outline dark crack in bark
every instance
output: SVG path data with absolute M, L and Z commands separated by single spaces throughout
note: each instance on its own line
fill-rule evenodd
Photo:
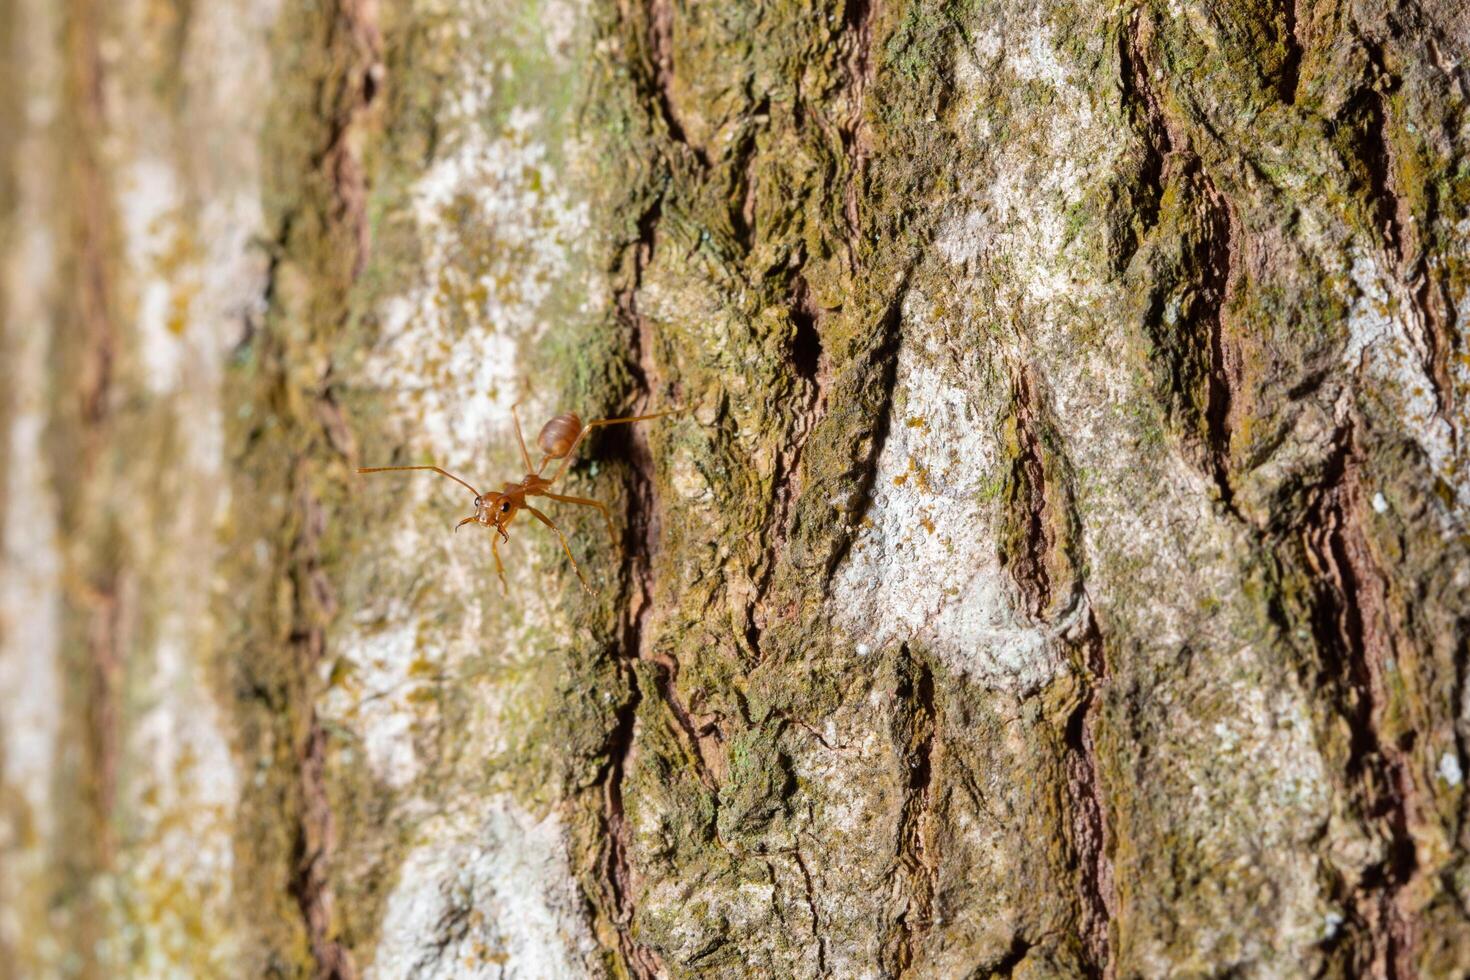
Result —
M 1148 74 L 1146 44 L 1152 33 L 1152 23 L 1145 20 L 1143 10 L 1138 10 L 1119 26 L 1118 33 L 1119 93 L 1124 113 L 1138 142 L 1134 185 L 1125 189 L 1132 199 L 1125 211 L 1132 223 L 1126 228 L 1114 228 L 1112 249 L 1115 270 L 1123 271 L 1144 239 L 1157 223 L 1164 186 L 1165 161 L 1173 150 L 1173 139 Z
M 899 820 L 897 864 L 906 881 L 907 907 L 897 916 L 889 942 L 894 972 L 903 977 L 916 968 L 918 945 L 935 923 L 938 875 L 934 820 L 935 801 L 934 772 L 940 747 L 935 741 L 940 725 L 932 669 L 927 662 L 913 657 L 906 644 L 902 647 L 899 686 L 893 697 L 907 711 L 900 734 L 907 739 L 902 756 L 907 766 L 905 793 Z
M 643 697 L 633 667 L 624 661 L 623 671 L 628 683 L 628 697 L 617 713 L 617 722 L 607 744 L 608 761 L 602 776 L 604 841 L 601 878 L 612 915 L 612 924 L 618 935 L 618 947 L 616 952 L 625 968 L 636 978 L 654 978 L 662 975 L 662 968 L 656 954 L 639 944 L 633 936 L 632 925 L 635 912 L 631 872 L 628 860 L 628 833 L 622 793 L 622 786 L 627 764 L 635 744 L 637 712 Z
M 320 163 L 330 181 L 334 207 L 330 218 L 341 227 L 348 230 L 355 245 L 350 276 L 355 280 L 362 272 L 370 251 L 371 228 L 367 197 L 367 176 L 352 135 L 364 112 L 370 109 L 386 81 L 386 72 L 382 59 L 382 43 L 376 20 L 376 3 L 372 0 L 338 0 L 333 15 L 329 18 L 328 47 L 344 51 L 345 64 L 341 77 L 333 79 L 339 90 L 323 93 L 340 109 L 327 120 L 327 139 Z
M 912 266 L 904 274 L 887 309 L 877 324 L 871 349 L 845 370 L 875 375 L 870 383 L 873 389 L 881 393 L 881 401 L 872 408 L 871 425 L 850 429 L 833 437 L 845 439 L 850 447 L 851 466 L 842 474 L 834 496 L 839 495 L 847 518 L 845 532 L 830 539 L 828 547 L 818 556 L 823 587 L 829 587 L 832 576 L 850 549 L 856 532 L 871 502 L 880 457 L 892 423 L 893 395 L 896 383 L 901 332 L 902 306 L 912 272 Z
M 847 45 L 844 67 L 847 77 L 848 115 L 838 126 L 847 163 L 847 173 L 843 191 L 843 212 L 847 225 L 847 245 L 849 268 L 857 268 L 861 233 L 860 201 L 869 151 L 864 121 L 865 99 L 874 71 L 872 52 L 873 25 L 877 15 L 878 0 L 846 0 L 843 10 L 844 35 Z
M 1100 774 L 1095 735 L 1107 667 L 1103 639 L 1079 575 L 1081 523 L 1072 487 L 1073 478 L 1039 381 L 1029 365 L 1012 366 L 1012 468 L 1007 484 L 1008 533 L 1001 543 L 1001 557 L 1017 588 L 1026 616 L 1040 628 L 1056 630 L 1071 615 L 1082 619 L 1065 634 L 1076 661 L 1079 694 L 1064 726 L 1065 766 L 1070 819 L 1065 831 L 1070 863 L 1077 879 L 1080 936 L 1089 977 L 1112 977 L 1111 940 L 1114 892 L 1106 802 Z
M 1007 449 L 1012 461 L 1005 487 L 1006 523 L 998 546 L 999 556 L 1014 582 L 1026 616 L 1037 625 L 1050 628 L 1079 601 L 1078 552 L 1081 533 L 1080 519 L 1072 488 L 1074 481 L 1042 384 L 1035 370 L 1027 364 L 1014 364 L 1010 366 L 1011 392 Z
M 768 622 L 765 604 L 791 532 L 794 505 L 803 488 L 801 461 L 807 441 L 826 411 L 827 391 L 831 378 L 830 366 L 822 345 L 820 326 L 823 312 L 813 300 L 806 282 L 798 268 L 792 278 L 788 293 L 788 306 L 792 331 L 788 344 L 788 356 L 793 369 L 795 386 L 789 438 L 778 452 L 773 477 L 774 498 L 763 536 L 766 541 L 764 565 L 747 608 L 746 639 L 756 664 L 765 659 L 760 640 Z
M 314 964 L 314 975 L 321 980 L 351 980 L 359 975 L 352 955 L 336 936 L 335 897 L 330 879 L 330 864 L 337 838 L 335 818 L 330 804 L 326 775 L 326 735 L 314 706 L 314 681 L 327 650 L 326 626 L 337 611 L 335 591 L 321 561 L 320 541 L 326 525 L 325 513 L 310 489 L 309 462 L 303 456 L 291 472 L 300 531 L 290 546 L 288 574 L 292 584 L 291 660 L 301 671 L 306 728 L 304 737 L 295 748 L 300 809 L 293 842 L 293 875 L 288 887 L 301 911 Z
M 803 879 L 806 901 L 811 919 L 811 934 L 817 950 L 818 976 L 827 976 L 826 941 L 821 929 L 821 922 L 816 900 L 817 893 L 814 884 L 813 877 L 798 847 L 792 849 L 791 853 Z
M 1007 950 L 993 965 L 988 968 L 987 975 L 993 978 L 1008 978 L 1014 976 L 1015 972 L 1025 961 L 1033 944 L 1019 934 L 1012 939 L 1011 944 Z
M 1397 265 L 1403 261 L 1405 215 L 1401 214 L 1401 199 L 1395 187 L 1395 170 L 1391 146 L 1386 136 L 1389 110 L 1387 95 L 1398 83 L 1383 67 L 1383 55 L 1378 45 L 1364 40 L 1371 75 L 1346 109 L 1343 115 L 1359 123 L 1357 152 L 1364 171 L 1368 209 L 1374 232 L 1379 236 L 1385 250 Z
M 1137 221 L 1114 247 L 1116 267 L 1138 280 L 1135 290 L 1148 298 L 1143 313 L 1144 327 L 1161 354 L 1156 358 L 1160 389 L 1172 416 L 1183 424 L 1185 444 L 1194 446 L 1201 466 L 1215 484 L 1223 507 L 1238 518 L 1232 482 L 1232 447 L 1241 381 L 1241 355 L 1231 337 L 1229 312 L 1240 269 L 1240 233 L 1232 209 L 1182 127 L 1171 119 L 1154 87 L 1151 57 L 1155 26 L 1152 16 L 1139 8 L 1120 29 L 1118 48 L 1122 102 L 1140 147 L 1135 186 L 1128 188 Z
M 1139 247 L 1128 273 L 1139 307 L 1141 325 L 1155 349 L 1151 359 L 1159 400 L 1176 426 L 1182 446 L 1214 484 L 1222 507 L 1233 516 L 1239 516 L 1234 499 L 1232 447 L 1242 388 L 1241 354 L 1233 335 L 1230 308 L 1239 273 L 1241 247 L 1230 207 L 1201 162 L 1189 149 L 1179 149 L 1169 156 L 1163 171 L 1167 207 Z
M 1298 96 L 1301 66 L 1304 53 L 1300 7 L 1303 0 L 1281 0 L 1278 20 L 1280 25 L 1279 40 L 1283 50 L 1282 64 L 1279 71 L 1277 90 L 1280 98 L 1288 105 L 1294 105 Z
M 671 142 L 707 169 L 709 161 L 705 150 L 690 141 L 675 106 L 674 89 L 675 73 L 673 31 L 675 9 L 672 0 L 642 0 L 642 12 L 629 6 L 639 0 L 622 0 L 620 7 L 624 20 L 637 31 L 639 45 L 646 50 L 646 61 L 639 73 L 642 77 L 645 103 L 654 106 L 656 117 L 662 124 Z
M 1235 276 L 1237 241 L 1234 221 L 1228 204 L 1207 175 L 1202 175 L 1203 232 L 1200 259 L 1203 332 L 1208 339 L 1209 362 L 1204 412 L 1204 423 L 1210 470 L 1224 506 L 1231 514 L 1236 514 L 1231 477 L 1231 453 L 1235 392 L 1240 383 L 1239 355 L 1229 338 L 1227 317 Z
M 677 691 L 678 663 L 668 654 L 656 654 L 651 658 L 656 670 L 657 685 L 659 693 L 675 722 L 677 732 L 688 746 L 691 762 L 702 784 L 710 793 L 718 793 L 719 781 L 705 754 L 701 730 L 679 697 Z
M 1066 766 L 1072 810 L 1071 832 L 1080 881 L 1081 901 L 1081 936 L 1088 958 L 1086 965 L 1091 977 L 1110 978 L 1116 974 L 1110 950 L 1115 899 L 1110 836 L 1104 787 L 1101 780 L 1095 734 L 1099 719 L 1101 691 L 1108 677 L 1104 639 L 1088 604 L 1084 629 L 1075 644 L 1085 666 L 1081 699 L 1068 720 L 1064 737 L 1068 751 Z
M 339 835 L 326 773 L 328 736 L 315 708 L 320 666 L 328 654 L 327 630 L 339 607 L 334 588 L 323 558 L 322 540 L 328 521 L 317 484 L 324 458 L 336 456 L 349 463 L 353 445 L 333 392 L 332 366 L 329 360 L 301 394 L 306 411 L 294 421 L 303 431 L 286 477 L 295 534 L 285 545 L 283 575 L 291 582 L 286 664 L 295 675 L 277 712 L 304 717 L 291 736 L 297 810 L 292 835 L 288 891 L 299 908 L 315 975 L 320 980 L 353 980 L 360 974 L 351 951 L 341 938 L 330 868 Z M 323 142 L 309 163 L 326 179 L 323 200 L 298 204 L 298 209 L 321 208 L 325 234 L 349 243 L 344 252 L 329 259 L 342 265 L 329 275 L 340 323 L 346 320 L 346 295 L 366 265 L 371 245 L 367 176 L 360 157 L 357 134 L 385 79 L 374 5 L 368 0 L 341 0 L 326 12 L 325 45 L 336 55 L 331 67 L 313 81 L 330 108 L 323 120 Z M 291 386 L 296 356 L 288 339 L 275 336 L 267 326 L 262 362 L 271 365 L 269 383 L 275 390 Z M 266 286 L 266 303 L 275 306 L 280 257 L 291 253 L 296 211 L 283 215 Z
M 757 149 L 758 134 L 770 124 L 771 99 L 767 96 L 751 110 L 732 149 L 733 161 L 730 169 L 733 174 L 730 203 L 739 202 L 739 207 L 730 207 L 730 222 L 735 242 L 748 254 L 756 240 L 756 212 L 758 185 L 756 179 L 756 167 L 760 159 Z M 800 127 L 800 101 L 792 109 Z
M 1015 449 L 1010 480 L 1008 505 L 1019 523 L 1009 541 L 1002 543 L 1002 558 L 1019 590 L 1030 618 L 1039 622 L 1047 616 L 1053 600 L 1052 587 L 1048 565 L 1057 543 L 1053 525 L 1048 519 L 1046 493 L 1047 488 L 1031 373 L 1023 368 L 1014 372 L 1013 393 Z
M 634 663 L 644 659 L 660 669 L 651 649 L 651 636 L 646 627 L 654 596 L 653 556 L 658 540 L 654 466 L 645 433 L 635 425 L 619 431 L 629 463 L 627 524 L 622 549 L 628 578 L 618 659 L 629 690 L 610 739 L 603 783 L 606 853 L 603 875 L 618 936 L 618 955 L 626 969 L 639 978 L 661 977 L 664 968 L 656 953 L 636 940 L 632 930 L 636 909 L 622 786 L 637 739 L 637 712 L 644 696 Z M 638 237 L 628 245 L 631 261 L 628 281 L 615 295 L 614 307 L 628 337 L 631 370 L 646 402 L 652 394 L 656 368 L 647 325 L 638 308 L 638 294 L 644 272 L 653 255 L 662 208 L 657 198 L 645 210 L 638 223 Z
M 85 703 L 86 731 L 85 753 L 89 793 L 88 803 L 99 870 L 112 867 L 117 847 L 113 816 L 117 802 L 119 761 L 124 720 L 122 703 L 126 664 L 127 632 L 124 618 L 132 604 L 124 599 L 123 570 L 111 565 L 100 570 L 74 598 L 85 619 L 87 658 Z
M 1414 978 L 1418 930 L 1406 895 L 1420 865 L 1414 836 L 1415 812 L 1419 805 L 1412 772 L 1412 747 L 1380 735 L 1389 706 L 1389 678 L 1397 641 L 1387 606 L 1387 581 L 1377 566 L 1361 524 L 1364 518 L 1352 423 L 1342 430 L 1319 485 L 1311 491 L 1299 535 L 1307 569 L 1312 578 L 1312 637 L 1321 660 L 1322 684 L 1336 695 L 1350 736 L 1346 776 L 1356 788 L 1363 819 L 1380 828 L 1386 843 L 1383 858 L 1367 869 L 1349 897 L 1357 926 L 1368 939 L 1367 960 L 1358 955 L 1359 974 L 1402 980 Z

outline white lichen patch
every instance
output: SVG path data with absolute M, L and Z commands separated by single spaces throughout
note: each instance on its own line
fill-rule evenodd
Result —
M 991 75 L 1008 71 L 1019 80 L 1053 89 L 1044 121 L 1033 119 L 1025 106 L 1011 106 L 1011 137 L 997 145 L 987 172 L 965 189 L 966 202 L 941 227 L 936 246 L 955 276 L 991 286 L 983 296 L 964 295 L 957 304 L 960 315 L 980 310 L 991 325 L 994 360 L 1030 366 L 1037 376 L 1038 395 L 1055 424 L 1076 483 L 1070 489 L 1084 513 L 1082 553 L 1121 556 L 1122 562 L 1097 563 L 1086 585 L 1100 598 L 1119 591 L 1155 589 L 1157 601 L 1128 604 L 1140 619 L 1130 624 L 1168 650 L 1193 630 L 1199 597 L 1225 594 L 1232 586 L 1229 569 L 1218 560 L 1231 549 L 1211 508 L 1208 481 L 1147 418 L 1153 396 L 1144 366 L 1130 360 L 1127 328 L 1113 313 L 1122 304 L 1110 270 L 1096 266 L 1098 229 L 1084 210 L 1112 177 L 1126 142 L 1092 95 L 1072 84 L 1058 54 L 1053 29 L 1036 13 L 1005 24 L 1000 35 L 980 35 L 960 52 L 962 98 L 977 130 L 988 129 L 993 113 Z M 975 608 L 983 610 L 989 597 L 981 595 Z
M 587 21 L 587 0 L 541 0 L 539 25 L 544 32 L 543 43 L 546 54 L 563 67 L 567 67 L 572 59 L 576 57 L 584 40 Z
M 364 973 L 369 980 L 421 980 L 583 977 L 591 971 L 597 947 L 584 916 L 585 903 L 569 871 L 564 831 L 554 815 L 537 819 L 503 797 L 454 809 L 451 815 L 433 818 L 417 829 L 418 842 L 399 869 L 397 883 L 387 901 L 373 962 Z
M 1385 275 L 1378 259 L 1366 251 L 1357 251 L 1347 272 L 1349 296 L 1348 335 L 1343 354 L 1343 365 L 1365 375 L 1372 383 L 1371 396 L 1391 408 L 1426 455 L 1432 473 L 1452 490 L 1461 520 L 1470 515 L 1470 482 L 1460 477 L 1470 459 L 1460 437 L 1470 428 L 1470 413 L 1449 392 L 1441 393 L 1428 368 L 1432 361 L 1424 315 L 1397 277 Z M 1440 406 L 1441 396 L 1451 400 L 1450 415 Z
M 1013 579 L 1002 566 L 994 538 L 992 505 L 1004 456 L 996 431 L 994 406 L 986 413 L 973 394 L 979 385 L 960 386 L 939 366 L 939 344 L 919 348 L 906 344 L 899 352 L 893 414 L 878 462 L 872 497 L 860 529 L 832 584 L 840 622 L 856 641 L 878 647 L 901 642 L 917 643 L 934 650 L 957 669 L 987 683 L 1023 690 L 1032 690 L 1053 675 L 1061 661 L 1054 634 L 1031 623 L 1020 611 Z M 923 336 L 920 302 L 913 293 L 905 303 L 906 331 Z
M 217 625 L 210 618 L 218 551 L 210 545 L 227 506 L 221 390 L 225 359 L 265 300 L 269 256 L 257 243 L 265 238 L 258 141 L 268 90 L 254 83 L 269 70 L 268 39 L 278 4 L 231 0 L 196 10 L 177 55 L 181 98 L 168 96 L 120 55 L 109 102 L 109 165 L 116 176 L 123 265 L 116 296 L 128 330 L 116 381 L 145 427 L 173 433 L 158 459 L 141 442 L 109 489 L 137 588 L 124 599 L 131 617 L 150 624 L 146 643 L 128 648 L 119 728 L 118 840 L 113 872 L 98 883 L 113 922 L 102 957 L 153 977 L 228 974 L 239 962 L 233 902 L 235 819 L 241 777 L 230 744 L 226 714 L 215 700 Z M 146 55 L 168 36 L 142 3 L 121 4 L 101 44 Z
M 410 208 L 423 243 L 422 278 L 417 288 L 383 306 L 384 339 L 368 363 L 367 373 L 391 393 L 429 455 L 448 466 L 472 470 L 483 467 L 489 445 L 513 446 L 510 408 L 525 393 L 518 363 L 519 348 L 552 325 L 545 321 L 547 302 L 573 276 L 588 221 L 588 204 L 574 194 L 553 164 L 541 133 L 545 123 L 535 110 L 513 109 L 501 121 L 483 119 L 493 79 L 476 75 L 482 91 L 473 100 L 464 90 L 449 119 L 450 149 L 430 166 L 413 188 Z M 593 286 L 580 281 L 572 285 L 592 296 Z
M 422 713 L 414 697 L 443 665 L 443 651 L 431 641 L 421 646 L 421 634 L 412 616 L 394 615 L 392 625 L 355 629 L 339 638 L 340 654 L 324 672 L 328 688 L 317 704 L 322 720 L 340 724 L 356 732 L 372 773 L 387 786 L 397 789 L 408 785 L 420 770 L 413 737 Z
M 40 299 L 54 275 L 54 246 L 38 206 L 35 170 L 29 168 L 21 173 L 22 223 L 25 229 L 4 266 L 6 304 L 0 312 L 0 346 L 8 362 L 4 367 L 11 413 L 3 492 L 3 551 L 0 555 L 0 732 L 0 907 L 0 946 L 16 955 L 15 969 L 50 973 L 61 950 L 38 928 L 45 920 L 47 858 L 58 820 L 51 801 L 62 718 L 60 562 L 55 507 L 43 439 L 47 422 L 45 382 L 50 332 L 32 327 L 45 322 Z M 32 140 L 22 140 L 23 151 L 35 149 Z
M 195 207 L 184 198 L 184 180 L 175 163 L 158 157 L 142 157 L 128 166 L 121 196 L 129 271 L 128 279 L 132 326 L 136 332 L 141 386 L 158 397 L 183 391 L 210 392 L 217 388 L 224 356 L 244 332 L 245 317 L 259 312 L 263 300 L 269 256 L 255 244 L 265 220 L 255 191 L 223 189 Z
M 1068 73 L 1056 53 L 1054 34 L 1050 25 L 1042 19 L 1043 7 L 1039 5 L 1031 7 L 1029 22 L 1024 32 L 1022 43 L 1003 46 L 994 42 L 982 40 L 976 44 L 981 51 L 992 48 L 1003 55 L 1006 67 L 1020 79 L 1030 81 L 1042 81 L 1059 90 L 1077 90 L 1068 83 Z
M 476 778 L 514 751 L 540 719 L 523 706 L 539 703 L 547 654 L 533 638 L 539 634 L 564 635 L 569 628 L 556 593 L 537 589 L 550 573 L 540 559 L 560 557 L 560 551 L 532 548 L 526 539 L 544 530 L 538 525 L 514 525 L 511 544 L 501 544 L 511 592 L 502 593 L 489 555 L 490 533 L 470 527 L 458 535 L 436 521 L 431 502 L 443 491 L 442 480 L 412 481 L 403 493 L 412 501 L 401 524 L 384 534 L 384 566 L 399 570 L 402 584 L 432 579 L 436 587 L 426 593 L 398 584 L 355 609 L 345 628 L 332 636 L 331 656 L 319 666 L 323 689 L 316 706 L 323 721 L 351 735 L 349 751 L 363 753 L 368 770 L 388 788 L 405 791 L 408 806 L 418 806 L 413 784 L 440 759 L 444 690 L 472 691 L 472 710 L 456 719 L 454 760 Z M 487 620 L 496 616 L 497 643 L 486 645 Z
M 534 7 L 474 0 L 467 4 L 428 3 L 420 10 L 446 73 L 435 108 L 435 155 L 402 189 L 389 186 L 377 203 L 418 252 L 412 261 L 390 265 L 415 277 L 377 303 L 378 340 L 352 374 L 386 395 L 394 433 L 408 443 L 401 462 L 439 464 L 485 492 L 523 475 L 510 412 L 517 400 L 531 453 L 540 424 L 565 406 L 525 371 L 524 354 L 539 338 L 606 304 L 604 280 L 586 259 L 590 205 L 574 174 L 581 149 L 570 127 L 549 108 L 517 106 L 526 59 L 535 62 L 537 88 L 579 68 L 570 58 L 588 28 L 583 0 L 557 4 L 555 25 Z M 462 765 L 478 779 L 543 719 L 528 714 L 546 693 L 545 635 L 565 635 L 559 596 L 547 583 L 567 565 L 554 535 L 524 513 L 498 545 L 509 587 L 502 593 L 492 556 L 493 533 L 471 525 L 452 535 L 453 522 L 473 512 L 471 492 L 431 473 L 363 476 L 361 492 L 392 493 L 400 503 L 360 566 L 393 570 L 363 593 L 322 668 L 321 716 L 347 734 L 348 752 L 362 751 L 369 772 L 413 809 L 424 802 L 415 782 L 447 765 Z M 455 752 L 443 753 L 444 693 L 474 689 L 470 705 L 456 715 Z M 591 582 L 604 571 L 572 534 L 569 543 Z M 364 464 L 388 465 L 374 447 Z M 556 521 L 569 509 L 553 503 L 546 508 Z
M 264 217 L 259 198 L 259 149 L 250 134 L 259 130 L 264 113 L 263 92 L 254 83 L 271 66 L 266 44 L 278 4 L 232 0 L 207 6 L 191 17 L 182 67 L 190 97 L 180 120 L 138 79 L 129 78 L 117 114 L 120 183 L 116 189 L 127 269 L 123 298 L 136 341 L 142 387 L 157 396 L 185 386 L 207 391 L 217 385 L 223 356 L 243 332 L 243 318 L 262 304 L 268 255 L 258 243 L 264 235 Z M 147 45 L 164 39 L 142 3 L 119 4 L 123 44 Z M 195 124 L 184 151 L 159 152 L 171 143 L 159 135 Z
M 1066 253 L 1076 229 L 1072 209 L 1078 206 L 1089 183 L 1109 173 L 1121 148 L 1094 112 L 1089 94 L 1072 84 L 1056 54 L 1050 25 L 1040 20 L 1040 7 L 1023 30 L 1007 34 L 983 33 L 957 53 L 957 79 L 977 139 L 989 140 L 991 109 L 986 105 L 995 73 L 1008 70 L 1017 80 L 1049 86 L 1055 93 L 1044 120 L 1024 135 L 998 143 L 992 171 L 974 192 L 979 198 L 975 206 L 958 211 L 941 228 L 935 244 L 939 254 L 955 266 L 968 267 L 982 255 L 990 265 L 1014 278 L 1015 295 L 1004 289 L 994 299 L 994 309 L 1002 315 L 1027 303 L 1045 304 L 1063 299 L 1071 307 L 1098 297 L 1098 281 L 1075 266 Z
M 1440 758 L 1437 770 L 1439 778 L 1452 788 L 1458 787 L 1463 780 L 1463 771 L 1456 753 L 1446 751 Z
M 480 555 L 456 551 L 455 544 L 472 552 L 484 541 L 449 538 L 446 528 L 437 542 L 410 525 L 403 525 L 387 536 L 393 556 L 388 561 L 410 569 L 418 566 L 441 582 L 448 595 L 461 597 L 451 603 L 452 618 L 412 606 L 405 597 L 388 595 L 355 611 L 349 627 L 333 638 L 334 656 L 320 666 L 324 690 L 316 707 L 323 721 L 353 733 L 371 774 L 391 789 L 407 788 L 423 769 L 418 740 L 433 731 L 441 716 L 436 692 L 443 683 L 458 679 L 466 660 L 481 654 L 485 604 L 475 592 Z M 480 760 L 506 749 L 499 724 L 478 724 L 458 735 L 475 745 L 474 759 Z M 495 716 L 503 699 L 486 693 L 478 699 L 481 709 Z M 421 496 L 438 486 L 419 484 L 416 490 Z
M 185 331 L 193 291 L 197 290 L 197 282 L 181 268 L 187 225 L 181 220 L 180 177 L 168 163 L 158 159 L 144 159 L 135 163 L 120 195 L 123 224 L 134 289 L 137 297 L 133 323 L 137 333 L 144 383 L 154 395 L 175 390 L 181 379 Z
M 56 158 L 45 136 L 54 123 L 59 104 L 61 64 L 53 39 L 59 35 L 60 11 L 43 0 L 26 0 L 11 7 L 20 30 L 10 38 L 13 82 L 19 86 L 24 122 L 4 138 L 13 141 L 14 160 L 28 162 L 15 170 L 13 232 L 0 256 L 0 359 L 0 384 L 7 386 L 5 420 L 9 425 L 0 493 L 3 550 L 0 554 L 0 795 L 0 945 L 8 961 L 0 970 L 19 976 L 57 976 L 66 948 L 50 930 L 52 880 L 50 859 L 59 823 L 53 800 L 64 706 L 61 655 L 61 560 L 53 479 L 46 448 L 48 360 L 51 336 L 46 299 L 57 287 L 58 246 L 49 221 L 56 207 L 51 188 Z
M 150 976 L 165 976 L 202 968 L 223 969 L 239 955 L 235 939 L 222 925 L 232 917 L 229 904 L 234 863 L 234 816 L 239 794 L 239 777 L 218 706 L 213 702 L 198 651 L 203 647 L 181 617 L 173 616 L 163 627 L 163 634 L 153 651 L 152 670 L 133 695 L 143 706 L 127 738 L 131 777 L 127 785 L 131 832 L 126 842 L 127 869 L 114 886 L 131 923 L 146 924 L 143 940 L 133 945 L 134 967 Z

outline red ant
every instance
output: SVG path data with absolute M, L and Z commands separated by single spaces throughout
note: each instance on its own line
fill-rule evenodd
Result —
M 552 500 L 599 509 L 607 521 L 615 547 L 617 542 L 611 514 L 607 506 L 599 501 L 554 493 L 549 489 L 565 472 L 578 445 L 594 427 L 657 419 L 675 413 L 677 409 L 639 416 L 598 419 L 583 425 L 578 415 L 572 411 L 558 415 L 545 424 L 538 435 L 537 446 L 545 455 L 534 471 L 519 422 L 518 403 L 511 408 L 520 452 L 528 473 L 520 482 L 505 482 L 503 492 L 482 493 L 461 478 L 437 466 L 406 466 L 359 468 L 358 474 L 396 471 L 425 470 L 434 472 L 458 482 L 475 494 L 476 513 L 455 525 L 455 531 L 466 524 L 474 523 L 495 530 L 502 540 L 508 541 L 506 528 L 519 510 L 524 509 L 539 521 L 557 533 L 565 552 L 585 591 L 592 592 L 571 552 L 563 533 L 545 514 L 527 502 L 529 496 L 544 496 Z M 506 586 L 497 540 L 491 537 L 492 550 L 503 591 Z M 561 464 L 549 479 L 540 476 L 542 471 L 551 460 L 562 460 Z

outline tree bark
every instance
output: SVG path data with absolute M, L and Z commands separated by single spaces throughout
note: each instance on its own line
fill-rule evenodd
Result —
M 0 548 L 0 976 L 579 976 L 1454 977 L 1470 973 L 1470 893 L 1464 777 L 1470 601 L 1470 12 L 1451 0 L 1133 0 L 1127 4 L 874 0 L 827 4 L 556 0 L 5 0 L 0 3 Z M 529 433 L 563 410 L 590 418 L 678 408 L 672 417 L 593 433 L 561 488 L 612 510 L 548 505 L 594 590 L 584 594 L 555 534 L 524 517 L 511 526 L 502 592 L 487 533 L 449 534 L 472 495 L 429 473 L 357 476 L 356 467 L 436 463 L 488 490 L 522 475 L 510 414 L 517 401 Z

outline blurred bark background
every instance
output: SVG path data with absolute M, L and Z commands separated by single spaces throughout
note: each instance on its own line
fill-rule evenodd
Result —
M 716 4 L 660 0 L 3 0 L 0 4 L 0 546 L 0 975 L 18 977 L 1069 976 L 1464 976 L 1470 968 L 1466 801 L 1470 404 L 1470 9 L 1457 0 L 863 0 Z M 551 505 L 598 592 L 583 595 L 553 536 L 531 522 L 514 526 L 502 595 L 484 531 L 449 535 L 470 495 L 429 474 L 355 477 L 355 466 L 437 462 L 488 488 L 519 475 L 508 409 L 521 396 L 530 428 L 563 409 L 593 416 L 681 405 L 682 415 L 593 437 L 566 488 L 614 507 L 616 548 L 593 512 Z

